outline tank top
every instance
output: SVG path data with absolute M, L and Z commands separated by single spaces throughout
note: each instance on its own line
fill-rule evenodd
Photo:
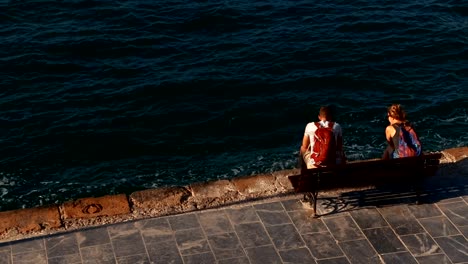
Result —
M 391 158 L 395 158 L 399 157 L 398 148 L 399 150 L 399 139 L 400 135 L 401 127 L 400 128 L 401 123 L 397 124 L 394 124 L 392 125 L 395 129 L 396 132 L 395 133 L 393 137 L 392 135 L 392 143 L 393 151 L 391 157 Z

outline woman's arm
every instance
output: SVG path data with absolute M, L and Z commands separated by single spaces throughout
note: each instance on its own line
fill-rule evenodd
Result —
M 395 134 L 396 132 L 395 128 L 391 125 L 387 126 L 385 131 L 386 139 L 389 145 L 393 147 L 393 142 L 392 138 Z

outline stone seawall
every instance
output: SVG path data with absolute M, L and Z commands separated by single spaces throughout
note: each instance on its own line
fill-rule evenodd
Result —
M 290 169 L 267 174 L 240 177 L 229 180 L 222 180 L 191 184 L 187 186 L 156 188 L 134 192 L 129 195 L 123 194 L 84 198 L 66 202 L 62 204 L 0 212 L 0 242 L 12 241 L 25 238 L 68 231 L 84 228 L 144 218 L 161 216 L 182 213 L 197 210 L 218 207 L 257 199 L 261 199 L 293 193 L 293 188 L 287 176 L 299 174 L 299 169 Z M 456 163 L 468 157 L 468 146 L 441 151 L 442 155 L 441 164 Z

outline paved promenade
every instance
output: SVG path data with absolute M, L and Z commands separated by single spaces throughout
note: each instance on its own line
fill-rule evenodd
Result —
M 129 263 L 253 263 L 318 263 L 322 264 L 361 263 L 468 263 L 468 198 L 467 185 L 456 187 L 433 187 L 433 193 L 426 196 L 427 203 L 416 205 L 412 194 L 404 192 L 367 191 L 343 193 L 339 196 L 330 196 L 320 200 L 319 213 L 325 214 L 319 218 L 313 218 L 313 212 L 308 204 L 301 202 L 302 195 L 290 195 L 220 208 L 122 223 L 90 229 L 0 244 L 0 263 L 35 263 Z

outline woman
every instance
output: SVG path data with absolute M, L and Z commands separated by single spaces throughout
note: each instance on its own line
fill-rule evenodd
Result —
M 387 116 L 389 124 L 386 128 L 385 133 L 388 146 L 385 151 L 382 158 L 387 159 L 412 156 L 419 156 L 421 153 L 421 146 L 416 134 L 412 126 L 408 123 L 406 118 L 406 114 L 403 108 L 400 104 L 394 104 L 388 107 Z

